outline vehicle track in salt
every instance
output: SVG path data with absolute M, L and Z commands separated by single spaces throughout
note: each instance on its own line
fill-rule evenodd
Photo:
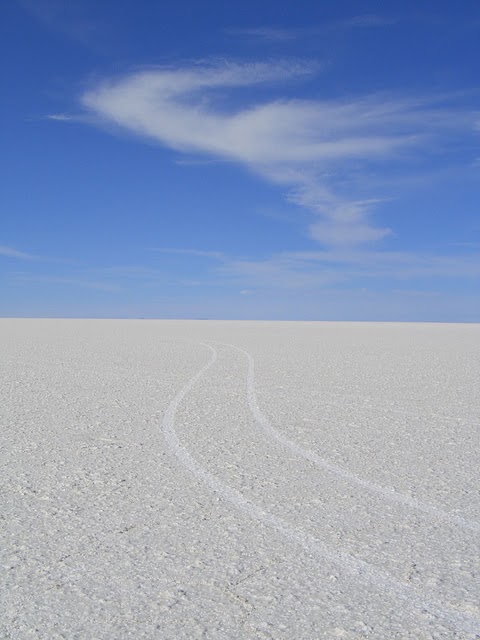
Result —
M 213 345 L 199 341 L 198 345 L 206 347 L 212 354 L 210 359 L 177 393 L 169 404 L 163 416 L 162 429 L 168 450 L 174 455 L 182 466 L 218 496 L 251 519 L 261 523 L 274 530 L 276 534 L 303 548 L 322 561 L 330 561 L 342 567 L 351 575 L 378 588 L 387 590 L 400 599 L 409 603 L 421 611 L 426 611 L 438 618 L 449 623 L 458 629 L 474 634 L 480 634 L 480 620 L 476 616 L 461 612 L 445 604 L 424 599 L 420 593 L 412 586 L 396 580 L 386 572 L 348 553 L 331 548 L 319 539 L 293 527 L 278 517 L 266 511 L 223 482 L 215 475 L 203 467 L 180 442 L 176 432 L 175 423 L 176 414 L 180 405 L 198 382 L 217 360 L 218 355 Z M 250 390 L 253 384 L 253 367 L 249 368 Z M 257 412 L 263 417 L 256 403 L 255 396 L 249 397 L 249 402 L 254 399 Z M 243 352 L 239 347 L 223 344 L 235 348 Z
M 269 438 L 279 443 L 285 449 L 307 460 L 323 470 L 327 471 L 341 478 L 370 492 L 381 496 L 388 501 L 399 504 L 416 510 L 459 527 L 480 533 L 480 524 L 466 519 L 461 516 L 449 513 L 434 505 L 422 502 L 404 493 L 398 491 L 393 488 L 386 487 L 367 480 L 347 469 L 294 442 L 273 426 L 261 410 L 257 401 L 255 389 L 255 366 L 254 359 L 251 354 L 236 345 L 208 340 L 209 343 L 231 348 L 244 355 L 248 361 L 247 384 L 247 395 L 249 408 L 256 422 Z

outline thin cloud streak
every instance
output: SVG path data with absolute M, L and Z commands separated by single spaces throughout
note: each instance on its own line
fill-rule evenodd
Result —
M 357 29 L 376 28 L 387 27 L 397 23 L 397 19 L 389 17 L 373 14 L 362 14 L 343 20 L 335 21 L 318 26 L 293 28 L 286 28 L 269 25 L 252 27 L 231 29 L 226 29 L 225 33 L 232 36 L 244 38 L 260 43 L 270 44 L 283 43 L 311 37 L 316 37 L 334 32 L 346 32 Z
M 115 293 L 120 291 L 123 289 L 119 285 L 111 283 L 85 280 L 81 278 L 71 277 L 56 276 L 40 275 L 24 273 L 13 273 L 8 276 L 9 280 L 14 283 L 33 283 L 44 284 L 63 285 L 93 289 Z
M 170 253 L 211 258 L 219 262 L 211 266 L 206 266 L 201 280 L 183 280 L 180 284 L 193 284 L 207 286 L 234 286 L 242 289 L 307 290 L 343 285 L 361 280 L 378 281 L 388 279 L 402 282 L 421 279 L 434 280 L 447 278 L 456 279 L 473 279 L 480 278 L 480 254 L 476 253 L 457 255 L 442 255 L 427 253 L 399 251 L 384 251 L 349 249 L 335 249 L 319 251 L 287 251 L 275 254 L 263 259 L 230 256 L 223 253 L 190 249 L 171 249 L 164 248 L 161 253 Z
M 206 258 L 223 261 L 227 258 L 224 253 L 217 251 L 212 251 L 202 250 L 183 248 L 153 248 L 150 250 L 158 253 L 169 254 L 188 255 Z
M 4 246 L 0 246 L 0 256 L 2 256 L 10 258 L 14 258 L 24 260 L 36 260 L 40 257 L 20 251 L 8 246 L 2 245 Z
M 409 160 L 417 148 L 425 152 L 436 138 L 463 132 L 473 132 L 476 115 L 421 98 L 401 99 L 378 95 L 340 100 L 310 100 L 282 99 L 259 103 L 250 103 L 228 110 L 216 103 L 217 91 L 231 89 L 233 97 L 240 95 L 239 90 L 259 85 L 274 85 L 311 75 L 316 68 L 304 63 L 283 61 L 278 63 L 239 64 L 235 63 L 216 63 L 179 68 L 166 68 L 137 72 L 97 85 L 83 95 L 82 105 L 101 120 L 154 140 L 181 153 L 192 153 L 241 164 L 267 180 L 285 188 L 287 200 L 309 210 L 314 217 L 310 229 L 310 236 L 321 244 L 333 247 L 353 247 L 377 242 L 391 233 L 391 229 L 374 225 L 371 216 L 379 198 L 354 198 L 340 185 L 348 183 L 350 172 L 358 172 L 358 167 L 381 172 L 386 163 L 401 163 Z
M 337 283 L 353 282 L 359 279 L 383 280 L 387 278 L 391 280 L 454 278 L 480 278 L 480 255 L 444 256 L 403 252 L 371 251 L 325 251 L 321 252 L 284 252 L 263 260 L 230 260 L 220 269 L 221 273 L 246 286 L 254 285 L 290 289 L 324 286 Z
M 203 292 L 224 291 L 243 296 L 255 294 L 289 296 L 300 295 L 309 298 L 316 295 L 346 291 L 353 288 L 384 287 L 387 281 L 390 292 L 422 297 L 425 289 L 436 290 L 438 284 L 447 278 L 453 282 L 480 278 L 480 255 L 478 251 L 465 255 L 438 255 L 424 253 L 345 249 L 310 251 L 285 251 L 260 259 L 233 256 L 221 252 L 188 248 L 170 248 L 164 247 L 153 251 L 192 258 L 199 257 L 201 262 L 186 260 L 183 277 L 172 273 L 170 269 L 156 268 L 144 265 L 123 265 L 84 268 L 61 276 L 23 272 L 6 273 L 6 280 L 13 284 L 34 283 L 59 287 L 78 287 L 108 292 L 113 294 L 121 292 L 123 296 L 135 295 L 139 289 L 146 291 L 150 289 L 155 296 L 174 287 L 176 291 L 197 289 Z
M 63 113 L 59 113 L 57 114 L 48 114 L 48 115 L 44 117 L 49 120 L 64 122 L 70 122 L 76 119 L 75 118 L 75 117 L 68 114 Z
M 310 31 L 306 29 L 289 29 L 265 26 L 266 27 L 257 27 L 238 29 L 226 29 L 225 32 L 229 35 L 243 37 L 261 41 L 265 41 L 269 43 L 284 42 L 297 39 L 303 32 Z
M 392 17 L 388 17 L 375 14 L 359 14 L 361 15 L 354 16 L 345 20 L 333 23 L 333 27 L 341 28 L 347 30 L 361 28 L 383 27 L 392 25 L 397 23 L 399 21 Z

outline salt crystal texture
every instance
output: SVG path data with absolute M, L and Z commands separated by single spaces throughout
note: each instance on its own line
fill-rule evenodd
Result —
M 480 638 L 480 500 L 479 496 L 480 404 L 480 325 L 112 320 L 32 320 L 0 319 L 1 511 L 0 638 L 207 639 L 470 639 Z

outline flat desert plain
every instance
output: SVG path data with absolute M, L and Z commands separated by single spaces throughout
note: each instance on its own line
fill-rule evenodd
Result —
M 471 639 L 480 637 L 479 578 L 480 325 L 120 320 L 6 320 L 1 320 L 1 638 L 16 639 L 297 639 Z

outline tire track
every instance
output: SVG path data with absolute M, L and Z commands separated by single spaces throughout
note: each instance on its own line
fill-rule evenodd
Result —
M 197 383 L 217 360 L 218 352 L 208 343 L 196 343 L 207 348 L 212 354 L 209 362 L 192 377 L 180 390 L 172 400 L 165 411 L 162 422 L 162 429 L 167 447 L 185 469 L 222 499 L 253 520 L 261 523 L 274 530 L 277 534 L 294 543 L 301 546 L 308 552 L 322 561 L 326 560 L 341 566 L 351 575 L 372 584 L 376 589 L 385 590 L 423 611 L 427 611 L 435 617 L 448 622 L 455 627 L 470 633 L 480 633 L 480 621 L 475 616 L 460 612 L 446 605 L 424 600 L 413 587 L 397 581 L 387 573 L 347 553 L 330 548 L 320 540 L 309 534 L 296 529 L 276 516 L 266 511 L 223 482 L 216 476 L 200 465 L 181 444 L 175 431 L 175 417 L 181 403 Z
M 276 441 L 289 451 L 309 461 L 318 467 L 346 480 L 370 492 L 380 495 L 388 501 L 403 505 L 437 518 L 444 520 L 458 527 L 471 530 L 480 533 L 480 524 L 466 519 L 460 516 L 449 513 L 431 504 L 425 503 L 392 488 L 388 488 L 365 479 L 310 450 L 305 448 L 291 440 L 273 426 L 260 409 L 256 398 L 254 368 L 254 359 L 248 352 L 235 345 L 213 341 L 208 341 L 215 344 L 231 348 L 243 354 L 248 362 L 247 385 L 247 393 L 249 408 L 256 422 L 270 438 Z

